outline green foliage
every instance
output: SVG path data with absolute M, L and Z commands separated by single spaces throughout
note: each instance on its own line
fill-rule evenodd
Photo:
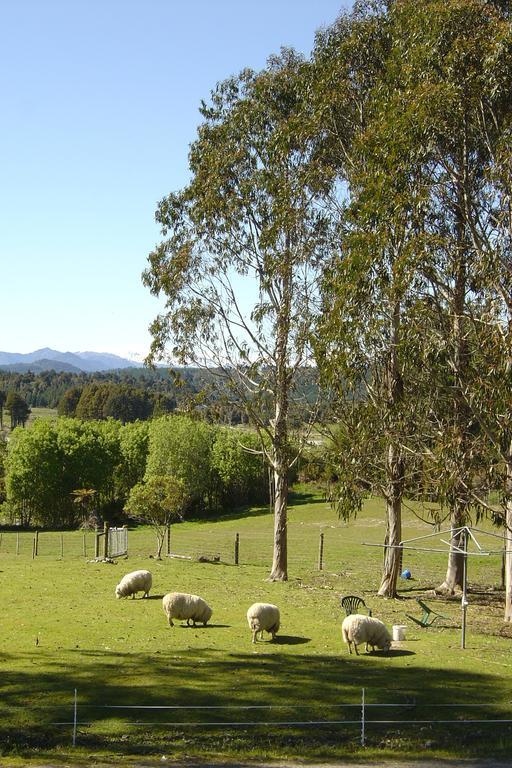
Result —
M 221 508 L 235 508 L 252 502 L 263 501 L 268 493 L 268 476 L 258 436 L 250 432 L 226 428 L 218 428 L 215 433 L 215 440 L 212 447 L 211 457 L 212 473 L 213 477 L 217 479 L 217 493 L 218 497 L 217 505 Z
M 181 481 L 191 502 L 199 508 L 206 507 L 211 509 L 213 504 L 211 480 L 211 454 L 215 432 L 213 427 L 185 416 L 169 416 L 151 421 L 149 428 L 149 450 L 145 478 L 168 476 L 176 478 Z
M 18 518 L 22 525 L 57 526 L 72 526 L 80 521 L 79 509 L 73 502 L 73 492 L 80 488 L 93 489 L 97 494 L 99 505 L 108 502 L 114 494 L 113 481 L 114 471 L 120 460 L 118 433 L 120 425 L 115 422 L 95 423 L 81 422 L 75 419 L 60 418 L 56 423 L 38 420 L 28 430 L 15 429 L 11 437 L 6 465 L 6 480 L 7 500 L 13 517 Z
M 123 425 L 119 431 L 120 462 L 115 471 L 115 478 L 116 496 L 122 499 L 127 497 L 132 487 L 143 480 L 146 470 L 146 466 L 149 448 L 149 423 L 137 421 Z
M 60 399 L 57 408 L 59 416 L 76 417 L 76 409 L 83 391 L 81 387 L 73 387 L 65 391 L 65 392 Z

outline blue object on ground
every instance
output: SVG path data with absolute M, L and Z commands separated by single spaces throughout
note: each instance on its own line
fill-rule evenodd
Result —
M 401 577 L 405 579 L 410 579 L 412 578 L 411 573 L 408 569 L 406 569 L 402 572 Z

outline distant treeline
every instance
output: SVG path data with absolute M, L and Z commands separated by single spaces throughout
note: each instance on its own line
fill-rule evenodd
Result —
M 105 372 L 89 373 L 58 372 L 54 371 L 20 373 L 0 371 L 0 391 L 7 392 L 13 391 L 20 395 L 30 407 L 45 407 L 58 409 L 60 415 L 89 419 L 115 418 L 123 422 L 142 420 L 172 412 L 176 408 L 189 411 L 199 409 L 213 422 L 229 424 L 246 423 L 246 414 L 229 393 L 219 392 L 218 381 L 214 392 L 212 385 L 215 372 L 192 368 L 166 369 L 130 368 Z M 305 400 L 311 402 L 316 399 L 318 390 L 315 369 L 306 369 L 298 373 L 296 385 Z

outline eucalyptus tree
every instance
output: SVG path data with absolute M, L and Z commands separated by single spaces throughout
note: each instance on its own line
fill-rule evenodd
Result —
M 505 92 L 510 90 L 509 24 L 493 4 L 477 0 L 461 3 L 456 0 L 426 0 L 419 4 L 406 2 L 395 6 L 391 14 L 402 62 L 402 77 L 407 90 L 411 144 L 423 137 L 419 145 L 424 199 L 421 226 L 425 246 L 422 272 L 430 286 L 421 305 L 428 331 L 423 340 L 424 384 L 429 391 L 430 443 L 427 452 L 436 476 L 437 500 L 449 508 L 452 536 L 446 576 L 439 590 L 452 592 L 462 584 L 463 562 L 459 529 L 470 520 L 471 512 L 485 510 L 479 490 L 489 454 L 481 417 L 471 404 L 485 374 L 478 366 L 485 341 L 486 267 L 482 249 L 477 246 L 477 232 L 491 233 L 492 219 L 488 213 L 498 200 L 489 191 L 485 170 L 490 158 L 490 147 L 498 139 Z
M 512 232 L 512 72 L 512 29 L 509 4 L 495 3 L 477 19 L 479 31 L 476 42 L 478 53 L 477 85 L 472 92 L 474 115 L 470 130 L 478 142 L 480 166 L 477 182 L 472 185 L 478 192 L 472 195 L 465 190 L 463 201 L 469 241 L 478 267 L 479 302 L 477 310 L 471 305 L 467 320 L 471 332 L 478 340 L 472 360 L 473 386 L 464 392 L 466 406 L 478 425 L 480 434 L 489 451 L 489 464 L 486 479 L 489 489 L 500 492 L 500 509 L 490 505 L 482 492 L 479 496 L 471 489 L 476 502 L 482 509 L 491 509 L 492 515 L 505 524 L 506 550 L 505 582 L 506 586 L 505 621 L 512 621 L 512 417 L 510 411 L 510 386 L 512 366 L 512 264 L 511 254 Z M 471 274 L 471 291 L 475 291 L 475 276 Z
M 242 405 L 261 437 L 260 448 L 272 472 L 274 491 L 274 547 L 270 580 L 287 580 L 287 502 L 289 469 L 296 457 L 291 453 L 289 424 L 297 372 L 310 363 L 309 332 L 316 309 L 318 276 L 326 238 L 327 223 L 319 203 L 322 184 L 321 164 L 315 160 L 316 132 L 310 121 L 309 66 L 293 51 L 285 50 L 258 73 L 248 70 L 218 85 L 201 110 L 203 120 L 189 154 L 191 181 L 184 189 L 161 200 L 156 215 L 165 238 L 149 256 L 149 266 L 142 278 L 153 293 L 166 295 L 165 309 L 151 327 L 153 338 L 150 359 L 170 357 L 181 363 L 210 367 L 225 398 Z M 298 402 L 303 413 L 305 401 Z
M 341 191 L 342 199 L 335 199 L 334 213 L 340 220 L 339 248 L 326 271 L 323 285 L 325 310 L 318 331 L 317 357 L 325 379 L 339 392 L 335 412 L 338 423 L 334 438 L 336 476 L 335 491 L 340 512 L 346 516 L 356 512 L 365 493 L 376 492 L 386 499 L 386 549 L 379 595 L 395 596 L 400 563 L 401 513 L 406 477 L 406 464 L 403 446 L 415 412 L 409 351 L 412 335 L 418 332 L 408 313 L 419 288 L 417 262 L 419 253 L 422 192 L 417 153 L 397 130 L 396 120 L 407 98 L 402 88 L 391 20 L 386 3 L 371 3 L 358 6 L 353 14 L 341 18 L 332 30 L 318 37 L 315 58 L 320 83 L 318 91 L 323 120 L 329 130 L 324 133 L 324 153 L 336 170 L 332 192 Z

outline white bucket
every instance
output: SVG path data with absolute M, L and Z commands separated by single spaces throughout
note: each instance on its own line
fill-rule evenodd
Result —
M 393 625 L 392 630 L 392 635 L 393 641 L 401 641 L 405 640 L 405 635 L 406 625 Z

